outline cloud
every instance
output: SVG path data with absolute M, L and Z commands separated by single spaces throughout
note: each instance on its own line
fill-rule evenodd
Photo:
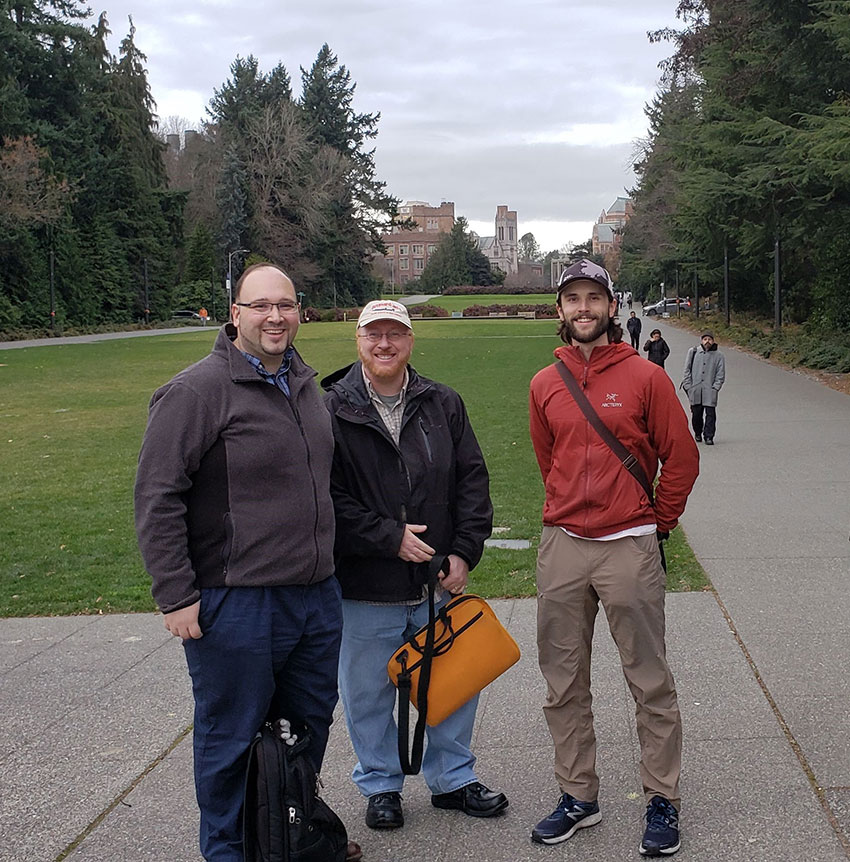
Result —
M 496 204 L 505 203 L 517 210 L 521 221 L 589 223 L 634 181 L 630 161 L 634 140 L 645 135 L 644 105 L 654 96 L 658 62 L 670 53 L 669 45 L 649 45 L 645 32 L 675 24 L 675 0 L 525 0 L 521 5 L 498 0 L 407 0 L 403 4 L 386 0 L 313 0 L 309 3 L 265 0 L 114 0 L 108 11 L 115 33 L 113 51 L 126 29 L 126 15 L 134 14 L 137 45 L 148 55 L 149 82 L 161 116 L 202 117 L 214 89 L 220 88 L 236 55 L 255 54 L 266 71 L 283 62 L 299 91 L 301 67 L 308 68 L 326 41 L 356 81 L 355 109 L 381 113 L 377 149 L 378 174 L 398 197 L 433 201 L 455 200 L 457 213 L 491 223 Z

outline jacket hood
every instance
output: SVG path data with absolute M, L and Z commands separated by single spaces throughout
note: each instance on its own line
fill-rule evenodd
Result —
M 556 359 L 563 361 L 573 373 L 577 377 L 582 374 L 585 368 L 591 369 L 595 372 L 601 372 L 630 358 L 639 355 L 632 347 L 622 342 L 596 346 L 592 351 L 590 360 L 586 363 L 583 355 L 578 347 L 573 345 L 567 345 L 556 348 L 553 353 Z
M 354 362 L 325 376 L 320 382 L 321 388 L 325 391 L 329 391 L 333 385 L 343 380 L 355 365 L 359 365 L 359 362 Z

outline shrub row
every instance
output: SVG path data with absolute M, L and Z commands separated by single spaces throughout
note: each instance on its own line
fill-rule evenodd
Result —
M 505 313 L 509 316 L 515 316 L 522 312 L 535 312 L 536 318 L 541 319 L 552 319 L 558 316 L 554 304 L 502 304 L 498 303 L 484 306 L 480 305 L 469 306 L 463 310 L 463 317 L 486 317 L 493 313 Z
M 511 295 L 536 294 L 548 292 L 549 288 L 541 286 L 524 285 L 520 286 L 507 286 L 503 284 L 501 285 L 489 285 L 485 286 L 465 285 L 451 286 L 443 289 L 442 295 L 498 295 L 502 294 Z

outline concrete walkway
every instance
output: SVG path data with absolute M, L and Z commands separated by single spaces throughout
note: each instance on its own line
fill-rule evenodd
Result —
M 70 336 L 12 341 L 0 341 L 0 350 L 17 349 L 56 345 L 86 343 L 109 340 L 128 338 L 178 334 L 190 332 L 196 333 L 205 330 L 218 332 L 219 328 L 218 323 L 207 327 L 199 326 L 185 326 L 169 328 L 89 334 L 76 336 Z
M 850 858 L 850 675 L 846 662 L 850 646 L 850 506 L 850 398 L 722 345 L 727 361 L 727 383 L 720 395 L 716 447 L 701 448 L 702 473 L 682 522 L 717 591 L 668 596 L 668 647 L 678 684 L 685 731 L 683 846 L 676 859 L 782 862 L 793 859 L 844 862 Z M 0 862 L 115 862 L 198 862 L 191 768 L 191 695 L 181 650 L 153 614 L 122 616 L 0 620 L 0 835 Z M 362 824 L 363 804 L 347 777 L 354 760 L 341 719 L 334 727 L 324 773 L 325 795 L 364 847 L 367 862 L 413 862 L 637 859 L 642 809 L 633 710 L 602 615 L 597 629 L 594 682 L 603 822 L 557 847 L 537 847 L 527 839 L 531 826 L 553 807 L 558 795 L 551 768 L 551 746 L 540 707 L 545 689 L 536 666 L 534 600 L 504 600 L 493 603 L 523 648 L 523 659 L 481 697 L 475 742 L 481 780 L 508 792 L 512 807 L 497 823 L 432 809 L 421 778 L 411 779 L 405 792 L 406 828 L 394 833 L 372 833 Z M 667 369 L 678 384 L 687 347 L 697 339 L 656 320 L 672 350 Z

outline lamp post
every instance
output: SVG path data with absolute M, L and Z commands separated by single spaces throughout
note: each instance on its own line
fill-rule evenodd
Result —
M 228 319 L 230 321 L 232 304 L 232 258 L 235 254 L 246 253 L 250 250 L 240 248 L 228 253 L 227 291 L 228 301 Z

